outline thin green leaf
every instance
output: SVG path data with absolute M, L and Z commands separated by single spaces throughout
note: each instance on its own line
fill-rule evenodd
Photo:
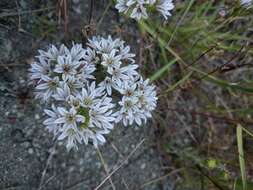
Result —
M 241 125 L 239 124 L 238 123 L 236 132 L 237 134 L 237 141 L 239 156 L 239 161 L 241 173 L 242 180 L 243 186 L 243 190 L 247 190 L 247 183 L 246 178 L 245 163 L 244 156 L 243 143 L 242 130 L 243 130 Z
M 177 59 L 173 59 L 173 60 L 167 63 L 161 68 L 150 77 L 150 81 L 154 81 L 160 78 L 165 72 L 170 70 L 172 65 L 175 63 L 176 63 Z
M 253 137 L 253 133 L 246 129 L 247 128 L 242 127 L 243 131 L 244 131 L 249 135 L 252 137 Z
M 176 88 L 180 85 L 184 83 L 189 77 L 190 79 L 190 75 L 191 76 L 193 72 L 190 72 L 177 82 L 164 92 L 167 93 L 174 90 Z
M 166 45 L 166 42 L 160 37 L 159 36 L 155 31 L 155 30 L 148 26 L 148 24 L 147 24 L 143 21 L 139 21 L 139 26 L 140 26 L 142 31 L 145 31 L 148 32 L 154 39 L 158 39 L 156 40 L 158 41 L 160 46 L 165 48 L 168 51 L 179 61 L 183 61 L 182 59 L 173 49 Z
M 170 44 L 174 37 L 176 33 L 178 28 L 181 24 L 189 11 L 193 4 L 195 0 L 191 0 L 188 5 L 180 20 L 179 21 L 176 26 L 175 29 L 172 34 L 167 45 L 168 46 L 170 46 Z
M 230 88 L 232 90 L 237 90 L 247 93 L 253 93 L 253 88 L 250 88 L 244 87 L 240 84 L 236 83 L 231 83 L 227 81 L 219 79 L 202 71 L 200 71 L 200 70 L 193 67 L 189 67 L 193 70 L 203 75 L 202 80 L 206 80 L 210 82 L 214 83 L 220 86 L 221 87 L 226 88 Z

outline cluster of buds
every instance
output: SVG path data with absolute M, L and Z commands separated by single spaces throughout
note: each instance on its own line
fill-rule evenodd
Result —
M 137 70 L 139 65 L 135 64 L 134 54 L 130 53 L 130 47 L 125 45 L 125 42 L 119 39 L 113 39 L 109 36 L 108 38 L 94 37 L 88 41 L 85 48 L 80 44 L 73 44 L 70 49 L 63 45 L 58 48 L 52 44 L 47 51 L 39 50 L 39 54 L 29 70 L 31 82 L 35 85 L 35 98 L 39 99 L 47 105 L 51 105 L 50 108 L 44 110 L 47 117 L 43 122 L 47 129 L 52 132 L 57 139 L 66 142 L 67 149 L 78 148 L 78 144 L 88 144 L 90 141 L 95 147 L 106 142 L 104 135 L 109 133 L 114 128 L 115 124 L 121 122 L 126 126 L 135 124 L 140 126 L 148 120 L 151 116 L 151 112 L 155 109 L 157 100 L 155 87 L 149 84 L 149 80 L 144 80 Z

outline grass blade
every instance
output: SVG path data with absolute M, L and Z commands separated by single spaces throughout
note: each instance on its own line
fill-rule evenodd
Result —
M 172 91 L 178 86 L 182 84 L 189 78 L 191 77 L 189 76 L 191 76 L 193 72 L 190 72 L 177 82 L 164 92 L 167 93 Z
M 244 153 L 243 148 L 243 143 L 242 130 L 243 130 L 241 125 L 239 124 L 238 123 L 236 132 L 237 136 L 237 141 L 239 156 L 239 161 L 241 173 L 243 188 L 243 190 L 247 190 L 246 174 L 245 167 Z
M 247 128 L 242 127 L 243 131 L 247 133 L 249 136 L 253 137 L 253 133 L 246 129 Z
M 176 63 L 177 59 L 173 59 L 173 60 L 169 62 L 161 68 L 150 77 L 150 81 L 154 81 L 161 77 L 163 73 L 164 74 L 166 71 L 170 70 L 171 66 L 175 63 Z
M 159 36 L 155 30 L 151 28 L 148 24 L 143 21 L 140 21 L 138 22 L 140 27 L 143 32 L 147 32 L 150 35 L 155 39 L 158 41 L 160 47 L 163 47 L 165 49 L 179 61 L 183 62 L 182 58 L 171 48 L 168 46 L 167 45 L 166 41 L 164 40 L 160 37 Z
M 188 5 L 180 20 L 179 19 L 179 23 L 178 21 L 174 31 L 173 32 L 171 36 L 167 45 L 168 46 L 170 46 L 170 44 L 174 37 L 178 29 L 178 28 L 181 24 L 189 11 L 193 4 L 195 0 L 191 0 Z
M 233 83 L 217 78 L 214 76 L 204 72 L 194 67 L 190 67 L 191 69 L 191 70 L 195 71 L 200 74 L 203 75 L 202 80 L 205 80 L 218 85 L 223 88 L 230 88 L 232 90 L 238 90 L 242 92 L 249 93 L 253 93 L 253 88 L 251 88 L 245 87 L 238 83 Z

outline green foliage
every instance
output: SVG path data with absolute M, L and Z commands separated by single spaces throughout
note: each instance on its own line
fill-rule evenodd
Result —
M 245 163 L 247 152 L 243 146 L 242 141 L 243 139 L 242 132 L 253 138 L 251 125 L 240 126 L 240 123 L 252 123 L 252 111 L 251 107 L 252 103 L 253 84 L 252 71 L 247 69 L 253 56 L 252 41 L 250 34 L 250 30 L 253 26 L 253 18 L 252 9 L 246 9 L 240 6 L 238 1 L 206 1 L 190 0 L 178 4 L 173 15 L 167 23 L 162 25 L 160 21 L 153 19 L 149 19 L 138 23 L 143 36 L 147 37 L 159 50 L 158 54 L 157 69 L 154 73 L 150 73 L 151 80 L 157 82 L 162 89 L 160 95 L 161 105 L 165 104 L 168 100 L 169 95 L 178 95 L 180 91 L 186 86 L 190 84 L 191 88 L 186 88 L 188 93 L 194 95 L 204 106 L 198 108 L 198 112 L 194 114 L 200 116 L 204 116 L 206 120 L 213 115 L 217 118 L 229 123 L 226 128 L 221 130 L 222 125 L 214 122 L 215 130 L 224 132 L 217 134 L 221 137 L 213 136 L 210 137 L 212 141 L 218 138 L 219 142 L 202 142 L 199 144 L 195 142 L 191 144 L 181 143 L 186 137 L 178 135 L 172 135 L 172 139 L 165 136 L 163 147 L 168 155 L 172 157 L 172 162 L 176 168 L 183 168 L 181 175 L 183 179 L 177 186 L 195 189 L 252 189 L 252 184 L 247 175 L 247 164 Z M 204 85 L 209 85 L 223 94 L 222 100 L 225 99 L 225 103 L 220 106 L 209 96 L 216 93 L 211 90 L 207 92 L 202 89 Z M 238 156 L 236 151 L 225 153 L 220 144 L 227 138 L 230 142 L 236 138 L 238 147 L 235 146 L 233 150 L 239 150 Z M 193 140 L 197 130 L 201 130 L 199 139 L 203 137 L 202 133 L 211 133 L 209 128 L 205 129 L 206 121 L 204 126 L 199 126 L 200 129 L 195 128 L 188 132 Z M 161 112 L 159 123 L 160 128 L 166 131 L 166 134 L 170 133 L 166 122 L 163 121 L 163 112 Z M 237 98 L 244 99 L 249 105 L 240 107 L 233 101 Z M 240 73 L 240 68 L 245 68 L 244 73 Z M 236 77 L 230 77 L 234 73 L 238 73 Z M 171 111 L 169 107 L 164 112 Z M 215 148 L 205 149 L 210 146 Z M 185 111 L 185 114 L 193 114 Z M 245 73 L 249 73 L 249 77 Z M 234 126 L 237 126 L 236 131 Z M 236 64 L 240 66 L 233 66 Z
M 39 16 L 35 21 L 32 27 L 32 34 L 34 34 L 36 36 L 43 38 L 50 38 L 54 37 L 53 35 L 57 30 L 57 24 L 55 20 L 53 20 L 47 16 Z
M 237 141 L 238 147 L 239 159 L 241 174 L 243 190 L 247 190 L 247 183 L 245 167 L 244 153 L 243 146 L 243 138 L 242 134 L 243 130 L 240 124 L 238 124 L 237 129 Z

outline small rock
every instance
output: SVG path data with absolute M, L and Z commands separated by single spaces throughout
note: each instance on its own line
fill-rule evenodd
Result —
M 35 119 L 38 119 L 36 120 L 40 119 L 40 118 L 39 114 L 35 114 Z
M 146 164 L 144 163 L 140 165 L 142 166 L 139 168 L 144 169 L 146 168 Z
M 83 165 L 84 163 L 84 159 L 80 159 L 79 161 L 79 165 Z
M 29 148 L 28 151 L 29 154 L 33 154 L 34 152 L 32 148 Z
M 76 169 L 74 168 L 76 167 L 73 166 L 69 167 L 69 171 L 68 169 L 69 173 L 71 173 Z

